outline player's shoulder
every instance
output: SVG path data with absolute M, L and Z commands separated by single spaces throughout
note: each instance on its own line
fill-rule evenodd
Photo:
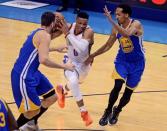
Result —
M 37 37 L 42 38 L 50 38 L 51 37 L 49 33 L 48 33 L 44 30 L 39 30 L 36 34 Z
M 89 27 L 85 29 L 85 31 L 90 33 L 94 33 L 93 29 L 90 27 Z
M 136 20 L 133 20 L 132 24 L 137 25 L 141 25 L 141 22 L 140 21 L 135 19 Z

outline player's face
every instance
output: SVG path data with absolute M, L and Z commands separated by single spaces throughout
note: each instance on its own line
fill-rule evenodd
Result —
M 75 27 L 77 31 L 84 31 L 86 28 L 88 23 L 88 19 L 84 19 L 84 18 L 77 17 L 76 22 L 76 27 Z
M 128 15 L 123 13 L 122 11 L 124 10 L 121 8 L 117 8 L 115 13 L 116 17 L 117 20 L 119 24 L 124 24 L 124 23 L 128 17 Z
M 55 18 L 55 20 L 51 25 L 51 33 L 55 33 L 57 30 L 58 32 L 57 27 L 58 23 L 57 25 L 58 22 Z
M 55 20 L 54 25 L 51 32 L 54 33 L 58 31 L 60 31 L 60 28 L 59 30 L 60 26 L 60 22 L 65 22 L 65 18 L 64 17 L 61 13 L 57 12 L 55 14 Z

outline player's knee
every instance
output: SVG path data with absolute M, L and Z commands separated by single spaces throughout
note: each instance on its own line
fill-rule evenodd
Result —
M 76 101 L 79 101 L 83 99 L 82 95 L 80 94 L 82 93 L 77 93 L 79 94 L 76 94 L 72 97 L 74 97 Z
M 44 100 L 42 102 L 42 106 L 46 108 L 50 106 L 56 102 L 57 98 L 55 92 L 55 90 L 54 90 L 43 96 L 44 98 Z
M 80 101 L 82 99 L 82 95 L 80 91 L 80 87 L 79 86 L 78 81 L 74 81 L 74 80 L 70 82 L 69 85 L 69 86 L 71 90 L 72 94 L 76 101 Z
M 78 84 L 78 79 L 73 77 L 74 78 L 70 78 L 68 82 L 69 87 L 71 90 L 77 88 L 78 88 L 79 82 Z
M 115 79 L 115 83 L 114 87 L 120 88 L 120 86 L 121 88 L 124 82 L 124 80 L 122 79 Z
M 55 103 L 57 99 L 56 95 L 53 95 L 51 96 L 46 99 L 45 98 L 45 102 L 44 100 L 46 106 L 44 107 L 48 107 Z
M 125 100 L 129 101 L 133 92 L 134 91 L 126 87 L 124 92 L 123 97 Z
M 36 109 L 38 110 L 29 111 L 25 112 L 24 115 L 26 118 L 30 119 L 37 115 L 38 113 L 39 115 L 40 109 Z

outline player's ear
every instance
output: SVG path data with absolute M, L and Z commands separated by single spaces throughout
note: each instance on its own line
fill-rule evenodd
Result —
M 129 16 L 129 14 L 125 14 L 125 17 L 128 18 Z
M 56 22 L 52 22 L 51 24 L 51 28 L 55 27 L 54 26 L 54 23 Z

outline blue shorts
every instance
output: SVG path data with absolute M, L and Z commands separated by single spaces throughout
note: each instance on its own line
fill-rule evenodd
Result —
M 131 89 L 133 90 L 137 86 L 141 79 L 141 77 L 143 73 L 145 66 L 145 60 L 141 60 L 136 62 L 130 62 L 120 61 L 115 62 L 115 70 L 113 74 L 113 78 L 116 79 L 124 79 L 126 82 L 126 86 Z
M 20 112 L 23 113 L 29 111 L 35 110 L 40 108 L 41 104 L 41 102 L 39 98 L 39 96 L 41 96 L 47 93 L 48 93 L 54 89 L 52 85 L 46 77 L 39 71 L 38 71 L 31 76 L 31 77 L 29 76 L 24 79 L 21 76 L 21 75 L 14 70 L 12 70 L 11 75 L 11 81 L 14 98 Z

